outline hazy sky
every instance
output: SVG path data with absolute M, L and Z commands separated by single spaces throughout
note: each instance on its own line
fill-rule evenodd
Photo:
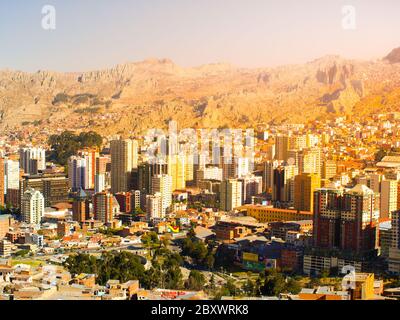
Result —
M 239 66 L 260 67 L 291 63 L 302 63 L 327 54 L 337 54 L 350 58 L 380 58 L 396 47 L 400 46 L 400 0 L 182 0 L 0 0 L 0 69 L 8 68 L 29 71 L 48 69 L 62 71 L 81 71 L 109 67 L 116 64 L 152 58 L 169 58 L 184 67 L 216 62 L 229 62 Z M 42 28 L 42 7 L 47 4 L 54 5 L 56 9 L 56 30 L 47 31 Z M 342 23 L 344 5 L 353 5 L 356 9 L 356 30 L 343 30 Z

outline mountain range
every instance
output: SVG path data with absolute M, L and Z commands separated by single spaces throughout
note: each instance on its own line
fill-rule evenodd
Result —
M 299 65 L 289 65 L 271 68 L 240 68 L 227 64 L 212 64 L 185 69 L 166 59 L 153 59 L 135 63 L 122 64 L 110 69 L 80 73 L 64 73 L 45 71 L 30 73 L 8 70 L 0 71 L 0 130 L 18 130 L 25 126 L 35 124 L 64 126 L 71 130 L 87 127 L 108 134 L 132 132 L 139 133 L 148 128 L 165 127 L 169 120 L 175 120 L 183 127 L 203 127 L 210 128 L 233 127 L 247 127 L 270 123 L 297 123 L 348 115 L 362 118 L 370 113 L 400 111 L 400 48 L 396 48 L 382 59 L 367 61 L 350 60 L 337 56 L 327 56 Z

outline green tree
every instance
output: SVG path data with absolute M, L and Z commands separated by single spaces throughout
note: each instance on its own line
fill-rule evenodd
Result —
M 70 273 L 75 274 L 87 273 L 88 274 L 96 274 L 97 276 L 96 282 L 101 285 L 105 285 L 108 280 L 120 280 L 122 283 L 130 280 L 138 280 L 141 282 L 146 282 L 146 276 L 144 267 L 141 262 L 141 258 L 129 252 L 104 252 L 99 260 L 93 256 L 85 254 L 72 255 L 68 257 L 64 264 Z
M 159 248 L 161 243 L 157 234 L 158 233 L 153 232 L 149 232 L 141 237 L 141 240 L 144 246 L 144 247 L 148 249 L 150 253 L 150 256 L 152 256 L 152 253 L 154 249 Z
M 250 297 L 255 296 L 257 295 L 256 288 L 256 284 L 250 279 L 249 279 L 243 284 L 242 289 L 242 291 L 248 296 Z
M 269 271 L 265 272 L 265 279 L 263 284 L 260 288 L 261 294 L 265 296 L 277 296 L 282 293 L 285 292 L 286 286 L 285 278 L 284 278 L 282 274 L 279 273 L 274 270 Z
M 73 133 L 69 131 L 65 131 L 59 135 L 51 135 L 48 140 L 49 146 L 50 144 L 52 150 L 48 159 L 62 165 L 66 165 L 69 158 L 77 153 L 79 149 L 96 147 L 100 148 L 102 144 L 102 137 L 98 134 L 94 132 L 88 132 L 82 133 L 78 136 Z
M 204 275 L 200 272 L 196 270 L 192 270 L 190 273 L 189 277 L 185 284 L 186 289 L 190 290 L 199 291 L 203 289 L 205 284 L 205 279 Z
M 296 280 L 292 278 L 291 278 L 287 281 L 286 290 L 286 291 L 292 294 L 296 294 L 300 293 L 301 289 L 301 287 L 300 283 Z

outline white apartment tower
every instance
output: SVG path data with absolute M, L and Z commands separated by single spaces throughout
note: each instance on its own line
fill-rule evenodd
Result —
M 162 200 L 162 213 L 164 217 L 168 208 L 171 206 L 172 202 L 172 177 L 164 174 L 165 175 L 157 175 L 153 176 L 152 181 L 152 194 L 157 194 L 158 192 L 161 196 Z
M 24 194 L 22 198 L 21 206 L 21 210 L 23 221 L 29 224 L 40 224 L 44 213 L 44 198 L 41 192 L 37 191 L 33 189 L 28 189 Z

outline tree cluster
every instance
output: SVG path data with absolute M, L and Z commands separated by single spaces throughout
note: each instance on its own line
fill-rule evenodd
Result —
M 50 135 L 48 142 L 52 150 L 48 159 L 57 163 L 61 165 L 66 165 L 68 160 L 71 156 L 76 155 L 80 149 L 96 147 L 100 148 L 102 144 L 103 139 L 100 135 L 94 132 L 83 132 L 77 135 L 69 131 L 65 131 L 59 135 Z
M 202 242 L 190 237 L 190 235 L 184 239 L 181 246 L 182 254 L 183 256 L 187 256 L 193 259 L 196 265 L 210 269 L 214 267 L 215 258 L 211 248 L 209 248 Z

